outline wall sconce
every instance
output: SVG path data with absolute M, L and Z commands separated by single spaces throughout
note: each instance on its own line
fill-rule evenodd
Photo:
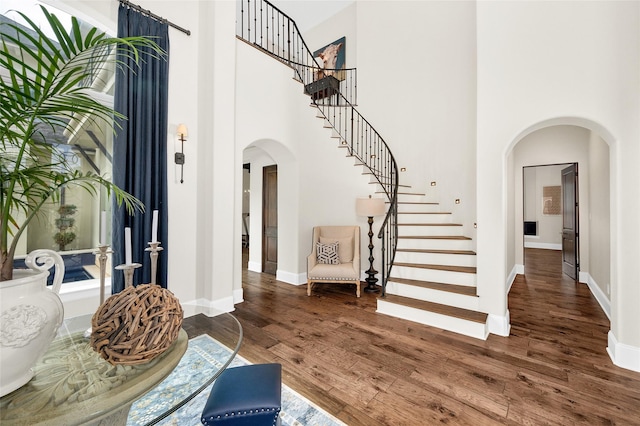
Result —
M 179 124 L 177 130 L 177 134 L 181 143 L 181 152 L 175 152 L 175 163 L 181 166 L 181 176 L 180 183 L 183 183 L 183 166 L 185 161 L 184 148 L 184 143 L 185 139 L 188 135 L 188 131 L 185 124 Z

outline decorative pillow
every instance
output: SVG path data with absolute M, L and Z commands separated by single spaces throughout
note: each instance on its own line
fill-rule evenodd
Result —
M 342 238 L 333 238 L 320 236 L 320 243 L 327 244 L 333 242 L 339 242 L 338 251 L 340 263 L 351 263 L 353 260 L 353 236 Z
M 324 244 L 320 242 L 317 242 L 317 248 L 316 246 L 317 255 L 317 259 L 318 263 L 325 264 L 339 264 L 340 262 L 338 251 L 338 242 L 328 243 L 330 244 Z

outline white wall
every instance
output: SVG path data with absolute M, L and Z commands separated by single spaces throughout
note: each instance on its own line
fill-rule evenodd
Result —
M 593 283 L 597 285 L 610 303 L 611 260 L 611 252 L 610 187 L 610 154 L 607 144 L 599 137 L 591 132 L 589 140 L 589 155 L 590 163 L 589 168 L 590 172 L 589 187 L 590 200 L 589 207 L 589 234 L 590 240 L 589 249 L 589 274 Z
M 278 262 L 277 279 L 294 284 L 306 283 L 306 257 L 311 252 L 312 226 L 338 224 L 360 224 L 364 231 L 366 219 L 355 216 L 355 198 L 374 193 L 375 186 L 369 184 L 360 167 L 354 167 L 354 159 L 345 157 L 346 151 L 338 147 L 337 139 L 332 139 L 330 130 L 323 128 L 323 122 L 316 117 L 316 110 L 309 107 L 309 99 L 302 92 L 302 85 L 292 79 L 292 70 L 244 43 L 238 43 L 237 49 L 236 122 L 236 146 L 245 162 L 251 162 L 251 218 L 249 268 L 257 272 L 261 269 L 262 217 L 261 211 L 262 167 L 272 164 L 278 165 Z M 368 241 L 360 248 L 367 250 Z M 363 270 L 368 267 L 363 259 Z
M 524 235 L 524 247 L 540 248 L 558 250 L 562 248 L 562 213 L 551 215 L 543 213 L 543 195 L 544 187 L 553 186 L 561 186 L 562 181 L 561 176 L 561 170 L 569 165 L 542 165 L 537 167 L 524 167 L 523 172 L 524 181 L 523 184 L 524 189 L 523 200 L 524 207 L 523 220 L 537 222 L 537 235 L 533 236 Z
M 475 4 L 471 2 L 395 1 L 391 2 L 356 2 L 328 21 L 316 27 L 304 36 L 312 50 L 342 36 L 346 37 L 346 61 L 348 67 L 358 67 L 358 109 L 379 133 L 390 147 L 400 168 L 407 168 L 400 176 L 400 184 L 411 185 L 413 191 L 427 194 L 431 201 L 441 202 L 442 210 L 454 212 L 455 221 L 463 224 L 466 235 L 474 236 L 476 194 L 475 187 Z M 437 187 L 428 186 L 431 181 L 437 181 Z M 453 204 L 456 198 L 461 200 L 460 204 Z
M 521 234 L 521 221 L 514 221 L 516 207 L 514 177 L 521 174 L 509 152 L 522 138 L 538 129 L 556 125 L 575 125 L 587 128 L 609 145 L 610 196 L 611 320 L 610 350 L 614 361 L 640 347 L 640 280 L 635 267 L 640 256 L 640 228 L 636 217 L 640 207 L 640 143 L 640 3 L 636 2 L 358 2 L 344 10 L 349 28 L 327 25 L 314 29 L 313 42 L 319 44 L 347 35 L 347 66 L 359 66 L 359 109 L 390 145 L 401 167 L 407 167 L 407 175 L 400 178 L 429 193 L 428 182 L 435 180 L 444 209 L 451 209 L 469 231 L 477 219 L 478 283 L 482 311 L 507 319 L 506 281 L 515 266 L 516 227 Z M 174 126 L 183 121 L 189 126 L 190 136 L 186 146 L 185 183 L 170 185 L 170 286 L 181 298 L 230 297 L 240 280 L 241 206 L 241 169 L 243 149 L 258 140 L 277 141 L 293 159 L 314 158 L 318 172 L 336 164 L 334 147 L 304 149 L 326 139 L 302 97 L 288 99 L 289 91 L 302 91 L 285 71 L 276 78 L 260 59 L 246 57 L 248 47 L 234 39 L 235 4 L 231 2 L 140 1 L 141 5 L 194 31 L 190 38 L 171 29 L 170 101 L 168 142 L 175 142 Z M 317 200 L 318 175 L 295 160 L 282 190 L 291 194 L 284 211 L 292 212 L 283 219 L 297 222 L 283 237 L 293 243 L 282 264 L 292 274 L 303 272 L 311 223 L 329 220 L 356 221 L 350 199 L 366 194 L 357 177 L 331 180 Z M 116 1 L 102 0 L 89 2 L 66 0 L 102 22 L 115 22 Z M 457 208 L 451 201 L 457 197 L 463 201 Z M 598 275 L 606 273 L 600 264 Z M 606 174 L 604 166 L 597 176 Z
M 580 204 L 579 212 L 580 234 L 580 272 L 589 272 L 589 233 L 590 201 L 589 185 L 590 167 L 589 148 L 591 132 L 585 128 L 574 126 L 552 126 L 534 132 L 521 139 L 512 152 L 515 170 L 518 170 L 513 177 L 515 181 L 515 221 L 520 224 L 524 218 L 523 207 L 523 189 L 522 172 L 524 167 L 548 165 L 544 167 L 536 167 L 536 185 L 534 197 L 535 207 L 539 228 L 540 238 L 536 239 L 525 238 L 524 242 L 521 228 L 515 230 L 514 239 L 515 263 L 523 264 L 523 248 L 528 241 L 551 245 L 547 248 L 561 249 L 561 241 L 562 215 L 550 216 L 542 214 L 542 186 L 561 185 L 560 172 L 568 163 L 578 163 L 579 177 L 578 199 Z M 547 166 L 561 163 L 562 165 Z
M 638 121 L 640 97 L 640 65 L 639 2 L 478 2 L 477 7 L 478 51 L 478 186 L 482 192 L 478 199 L 478 280 L 481 287 L 490 286 L 488 311 L 506 310 L 504 294 L 498 283 L 504 281 L 513 265 L 506 262 L 508 257 L 502 248 L 495 249 L 495 241 L 506 241 L 504 248 L 513 249 L 515 229 L 506 229 L 505 211 L 516 201 L 506 192 L 505 182 L 509 180 L 507 155 L 511 147 L 536 127 L 554 124 L 580 124 L 594 131 L 610 145 L 611 163 L 611 200 L 612 316 L 612 332 L 618 341 L 635 348 L 640 347 L 640 314 L 637 308 L 640 297 L 640 286 L 633 266 L 640 257 L 640 231 L 635 213 L 640 202 L 640 173 L 636 164 L 640 158 L 640 130 Z M 493 253 L 490 257 L 481 256 L 484 251 Z

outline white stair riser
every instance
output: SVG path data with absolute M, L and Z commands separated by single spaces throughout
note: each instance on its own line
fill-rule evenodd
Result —
M 420 203 L 429 202 L 425 194 L 412 193 L 412 190 L 409 188 L 405 188 L 403 189 L 399 189 L 398 194 L 398 202 L 407 202 Z
M 463 226 L 453 225 L 448 226 L 444 225 L 416 226 L 399 224 L 398 229 L 398 235 L 401 236 L 463 236 Z
M 437 290 L 411 285 L 389 281 L 386 287 L 386 292 L 390 294 L 417 299 L 460 308 L 477 311 L 479 310 L 479 297 L 460 294 Z
M 407 212 L 440 212 L 440 206 L 436 204 L 398 204 L 398 213 Z
M 404 263 L 409 263 L 432 264 L 454 266 L 467 266 L 476 267 L 476 255 L 454 254 L 432 253 L 406 252 L 396 251 L 395 262 Z
M 447 271 L 432 269 L 419 268 L 393 265 L 391 276 L 408 279 L 424 281 L 428 281 L 451 284 L 455 284 L 476 287 L 476 274 Z
M 431 224 L 435 223 L 439 224 L 452 222 L 452 215 L 449 213 L 429 213 L 407 214 L 399 213 L 398 218 L 398 224 L 409 223 L 426 223 Z
M 386 302 L 379 298 L 376 312 L 431 326 L 447 330 L 479 339 L 486 340 L 488 333 L 488 329 L 486 323 L 480 323 L 447 316 L 391 303 Z
M 473 240 L 437 239 L 421 239 L 399 238 L 398 241 L 398 248 L 422 249 L 445 250 L 473 250 Z

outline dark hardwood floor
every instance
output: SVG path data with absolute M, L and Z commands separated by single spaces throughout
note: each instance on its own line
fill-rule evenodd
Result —
M 237 305 L 234 314 L 243 326 L 245 337 L 239 354 L 255 363 L 277 362 L 283 365 L 283 382 L 349 425 L 426 425 L 440 423 L 463 425 L 522 424 L 539 425 L 607 424 L 640 425 L 640 374 L 614 366 L 606 352 L 609 322 L 585 284 L 575 283 L 561 274 L 560 251 L 525 249 L 525 275 L 516 277 L 509 296 L 511 333 L 509 337 L 490 336 L 483 341 L 375 313 L 377 295 L 362 292 L 362 298 L 356 298 L 351 285 L 316 285 L 310 298 L 306 294 L 306 286 L 294 286 L 276 281 L 274 276 L 244 271 L 244 302 Z M 191 336 L 207 332 L 216 326 L 214 321 L 201 316 L 185 319 L 185 328 Z

